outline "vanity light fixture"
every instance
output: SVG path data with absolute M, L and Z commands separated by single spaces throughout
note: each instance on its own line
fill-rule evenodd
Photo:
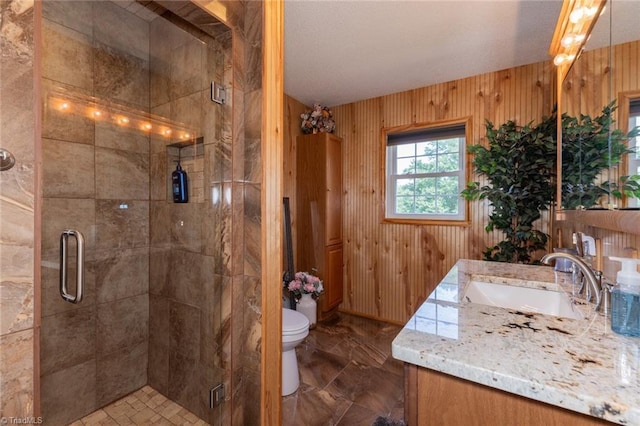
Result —
M 607 0 L 564 0 L 560 14 L 557 22 L 549 52 L 554 59 L 553 62 L 558 68 L 558 78 L 562 80 L 570 68 L 573 62 L 580 54 L 597 17 L 601 14 Z

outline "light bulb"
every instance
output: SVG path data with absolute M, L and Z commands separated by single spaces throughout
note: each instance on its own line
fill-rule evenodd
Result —
M 162 133 L 166 136 L 170 136 L 172 132 L 171 129 L 164 129 Z
M 98 118 L 102 116 L 102 112 L 98 110 L 94 110 L 93 112 L 93 116 L 96 118 Z
M 553 61 L 555 66 L 559 66 L 565 63 L 566 62 L 570 62 L 574 60 L 575 59 L 575 55 L 569 55 L 563 53 L 556 55 L 556 56 Z
M 125 125 L 129 123 L 131 121 L 126 117 L 120 117 L 118 121 L 121 125 Z
M 569 19 L 571 23 L 576 24 L 585 19 L 594 17 L 597 11 L 597 7 L 580 7 L 571 12 Z
M 562 64 L 568 60 L 568 56 L 566 54 L 562 53 L 557 55 L 556 55 L 553 61 L 554 65 L 558 66 Z
M 70 104 L 66 102 L 62 102 L 60 106 L 60 110 L 66 111 L 70 109 Z
M 569 17 L 570 22 L 574 24 L 576 24 L 582 20 L 584 16 L 584 10 L 583 8 L 579 8 L 573 11 L 572 11 Z
M 593 18 L 597 12 L 597 7 L 594 6 L 589 8 L 585 7 L 585 15 L 590 18 Z
M 570 47 L 574 42 L 574 38 L 573 34 L 568 34 L 564 36 L 561 41 L 561 45 L 566 48 Z
M 143 127 L 144 130 L 148 131 L 152 129 L 152 125 L 149 123 L 144 123 L 142 127 Z
M 578 45 L 579 44 L 585 39 L 585 35 L 583 34 L 568 34 L 563 37 L 561 41 L 561 45 L 566 48 L 568 48 L 574 45 Z
M 581 21 L 583 16 L 584 16 L 584 11 L 583 13 L 582 8 L 581 8 L 574 10 L 569 16 L 569 20 L 572 24 L 576 24 Z

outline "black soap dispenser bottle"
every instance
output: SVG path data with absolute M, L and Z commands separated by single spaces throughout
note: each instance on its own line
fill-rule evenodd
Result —
M 174 203 L 188 203 L 188 179 L 187 174 L 182 168 L 178 159 L 176 170 L 172 174 L 172 185 L 173 199 Z

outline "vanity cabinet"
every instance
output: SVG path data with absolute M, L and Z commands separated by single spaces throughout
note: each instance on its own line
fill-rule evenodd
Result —
M 332 134 L 321 133 L 298 136 L 296 142 L 296 213 L 295 217 L 296 235 L 295 254 L 296 270 L 312 272 L 315 268 L 319 277 L 323 280 L 325 291 L 319 300 L 319 317 L 325 316 L 339 305 L 343 299 L 343 253 L 342 228 L 342 139 Z
M 428 369 L 405 363 L 405 421 L 408 426 L 427 425 L 490 425 L 495 426 L 532 425 L 563 425 L 582 426 L 611 424 L 610 422 L 506 392 Z

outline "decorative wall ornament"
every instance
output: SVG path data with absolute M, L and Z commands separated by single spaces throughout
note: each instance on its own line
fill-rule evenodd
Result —
M 301 114 L 301 128 L 304 134 L 327 133 L 333 133 L 335 129 L 335 122 L 333 119 L 333 113 L 328 107 L 322 106 L 319 104 L 314 104 L 314 109 Z

